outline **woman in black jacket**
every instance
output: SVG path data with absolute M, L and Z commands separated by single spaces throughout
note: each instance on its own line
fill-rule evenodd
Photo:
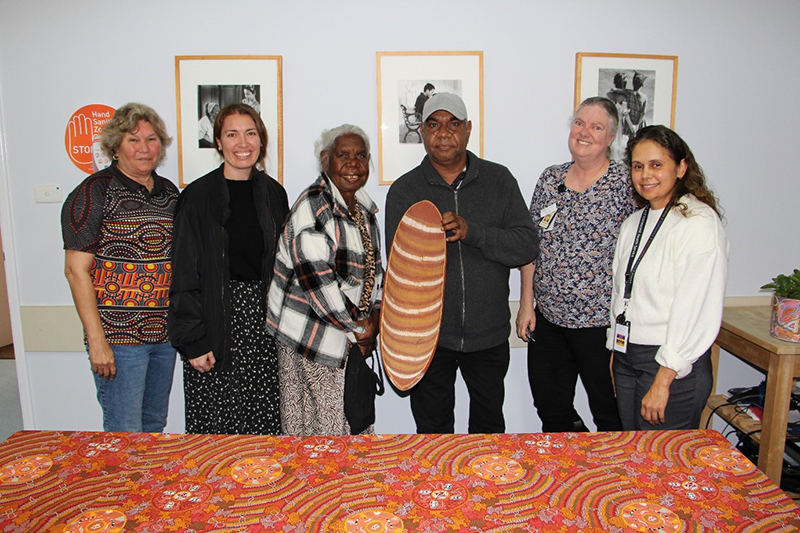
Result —
M 259 115 L 248 105 L 232 104 L 221 110 L 214 123 L 215 144 L 224 161 L 220 167 L 190 184 L 181 194 L 176 211 L 173 247 L 173 278 L 170 293 L 169 322 L 170 340 L 184 359 L 184 380 L 186 427 L 187 433 L 280 434 L 280 419 L 277 362 L 274 339 L 265 333 L 266 291 L 273 271 L 277 242 L 289 210 L 285 189 L 262 170 L 267 146 L 267 131 Z

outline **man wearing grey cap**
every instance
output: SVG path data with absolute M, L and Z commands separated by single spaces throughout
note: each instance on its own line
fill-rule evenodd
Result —
M 538 236 L 516 181 L 507 168 L 480 158 L 466 149 L 472 128 L 463 99 L 453 93 L 437 93 L 425 102 L 421 128 L 426 155 L 420 165 L 395 181 L 388 192 L 386 203 L 386 243 L 389 250 L 402 215 L 411 205 L 422 200 L 432 201 L 442 213 L 442 229 L 447 235 L 447 265 L 442 322 L 438 345 L 430 366 L 422 380 L 411 390 L 411 406 L 418 433 L 454 433 L 455 384 L 456 374 L 459 368 L 470 395 L 469 433 L 500 433 L 506 431 L 503 413 L 504 380 L 509 364 L 510 309 L 509 302 L 509 270 L 528 263 L 538 256 Z

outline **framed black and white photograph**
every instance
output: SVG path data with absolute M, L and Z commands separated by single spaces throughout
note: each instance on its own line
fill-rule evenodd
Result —
M 221 163 L 215 147 L 213 132 L 214 120 L 222 107 L 234 103 L 243 103 L 253 107 L 259 114 L 267 127 L 268 141 L 265 172 L 282 183 L 283 134 L 282 129 L 282 56 L 175 56 L 176 74 L 177 114 L 178 123 L 179 185 L 184 187 L 193 180 L 206 174 Z
M 400 176 L 420 163 L 425 154 L 422 142 L 421 121 L 424 104 L 434 93 L 447 92 L 458 94 L 465 102 L 472 128 L 468 149 L 483 157 L 483 52 L 469 52 L 377 52 L 379 175 L 380 184 L 390 184 Z
M 674 128 L 678 64 L 678 56 L 627 54 L 576 53 L 575 108 L 586 98 L 594 96 L 604 96 L 615 102 L 620 118 L 620 125 L 612 150 L 611 158 L 618 160 L 624 158 L 624 149 L 628 140 L 640 129 L 648 125 L 664 125 Z

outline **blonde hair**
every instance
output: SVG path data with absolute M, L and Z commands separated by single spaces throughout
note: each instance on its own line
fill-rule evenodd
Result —
M 135 103 L 127 103 L 115 111 L 112 119 L 105 124 L 101 133 L 101 146 L 103 153 L 111 159 L 115 157 L 125 134 L 137 131 L 141 120 L 147 122 L 152 126 L 154 131 L 159 138 L 161 145 L 158 160 L 156 166 L 160 166 L 166 157 L 166 149 L 172 144 L 172 138 L 168 135 L 164 121 L 152 108 L 143 104 Z

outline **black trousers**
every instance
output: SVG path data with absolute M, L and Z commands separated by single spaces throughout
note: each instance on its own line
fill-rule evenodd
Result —
M 422 380 L 413 388 L 410 397 L 412 410 L 418 433 L 454 433 L 455 419 L 455 387 L 456 373 L 459 368 L 468 390 L 470 400 L 468 433 L 503 433 L 505 429 L 503 410 L 504 394 L 504 380 L 510 363 L 509 344 L 506 342 L 495 347 L 473 352 L 460 352 L 439 347 L 435 353 L 430 366 Z
M 542 423 L 542 431 L 549 432 L 589 431 L 574 407 L 575 389 L 579 375 L 586 391 L 594 422 L 599 431 L 617 431 L 622 429 L 613 390 L 610 371 L 610 351 L 605 348 L 607 327 L 571 329 L 556 325 L 546 320 L 537 308 L 536 313 L 535 342 L 528 343 L 528 375 L 535 406 Z

